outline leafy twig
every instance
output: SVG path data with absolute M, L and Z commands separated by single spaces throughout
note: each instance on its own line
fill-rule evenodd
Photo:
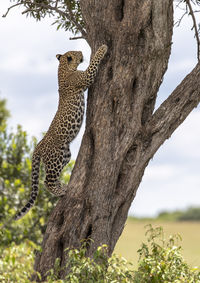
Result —
M 65 3 L 66 7 L 65 11 L 60 9 L 58 6 L 59 0 L 54 1 L 52 6 L 50 3 L 53 3 L 50 1 L 44 1 L 46 2 L 41 1 L 36 2 L 32 2 L 29 0 L 22 0 L 19 2 L 9 7 L 7 11 L 2 17 L 6 17 L 10 10 L 15 7 L 20 5 L 24 5 L 26 8 L 22 13 L 22 14 L 33 13 L 37 13 L 38 15 L 37 19 L 40 19 L 41 15 L 38 13 L 43 12 L 45 12 L 42 10 L 44 10 L 50 14 L 54 15 L 54 13 L 56 13 L 62 18 L 69 20 L 76 28 L 81 34 L 81 36 L 73 39 L 85 38 L 86 39 L 87 38 L 87 34 L 81 24 L 77 21 L 76 16 L 73 12 L 69 4 L 70 3 Z
M 2 17 L 6 17 L 10 10 L 15 7 L 20 5 L 24 3 L 19 2 L 21 3 L 18 3 L 11 6 L 8 8 L 6 13 L 2 15 Z
M 42 3 L 37 4 L 37 7 L 43 9 L 54 11 L 60 15 L 60 16 L 68 18 L 69 20 L 73 22 L 73 23 L 82 34 L 83 38 L 86 34 L 85 31 L 83 29 L 80 24 L 76 21 L 72 12 L 69 6 L 67 4 L 68 14 L 67 12 L 63 12 L 63 11 L 57 8 L 57 5 L 53 6 L 40 2 Z M 33 9 L 31 8 L 28 9 L 22 12 L 22 14 L 26 14 L 25 13 L 33 11 Z
M 76 20 L 72 11 L 68 2 L 66 2 L 66 5 L 69 12 L 69 18 L 74 24 L 81 33 L 82 35 L 82 37 L 86 37 L 86 33 L 84 29 L 82 27 Z

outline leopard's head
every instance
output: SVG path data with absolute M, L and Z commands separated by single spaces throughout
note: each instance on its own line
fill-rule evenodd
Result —
M 59 61 L 61 67 L 61 65 L 66 69 L 72 71 L 78 70 L 77 69 L 78 65 L 83 62 L 83 55 L 81 51 L 69 51 L 62 55 L 61 54 L 57 54 L 56 57 Z

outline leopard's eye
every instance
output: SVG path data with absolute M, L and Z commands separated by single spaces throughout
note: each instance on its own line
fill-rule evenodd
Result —
M 73 61 L 72 60 L 72 57 L 71 56 L 67 56 L 68 63 L 69 62 Z

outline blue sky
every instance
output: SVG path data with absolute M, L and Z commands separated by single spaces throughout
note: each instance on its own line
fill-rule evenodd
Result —
M 90 49 L 85 40 L 69 41 L 70 34 L 61 30 L 57 31 L 55 26 L 51 26 L 52 20 L 47 18 L 41 22 L 35 22 L 34 20 L 21 15 L 21 10 L 16 8 L 5 18 L 0 17 L 0 36 L 1 40 L 0 55 L 0 95 L 7 99 L 7 105 L 11 112 L 12 116 L 9 122 L 10 126 L 14 128 L 20 123 L 30 136 L 34 135 L 40 140 L 41 133 L 47 130 L 56 111 L 58 102 L 57 83 L 57 69 L 58 63 L 55 55 L 70 50 L 81 50 L 84 55 L 84 62 L 79 68 L 84 70 L 90 61 Z M 140 216 L 151 216 L 163 210 L 183 209 L 189 206 L 200 206 L 200 129 L 199 125 L 200 119 L 200 109 L 198 106 L 185 121 L 157 152 L 147 168 L 135 199 L 130 209 L 130 213 Z M 185 17 L 180 28 L 174 28 L 172 52 L 168 69 L 158 95 L 157 106 L 161 103 L 193 68 L 196 63 L 196 44 L 191 28 L 191 22 L 189 17 Z M 71 145 L 72 157 L 76 158 L 84 129 L 84 125 L 77 138 Z M 0 1 L 0 15 L 4 14 L 10 1 Z M 175 17 L 180 17 L 182 10 L 176 10 Z

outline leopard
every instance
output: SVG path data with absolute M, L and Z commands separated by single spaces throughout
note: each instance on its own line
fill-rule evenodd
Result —
M 36 145 L 32 157 L 31 189 L 30 199 L 22 209 L 15 215 L 14 219 L 17 220 L 23 217 L 34 206 L 39 190 L 39 179 L 40 163 L 44 163 L 45 175 L 45 179 L 44 183 L 46 188 L 54 195 L 61 198 L 66 192 L 66 186 L 63 186 L 60 180 L 60 175 L 63 169 L 69 162 L 71 158 L 70 144 L 75 138 L 80 130 L 83 120 L 85 106 L 84 99 L 84 93 L 94 82 L 100 63 L 107 52 L 107 46 L 105 45 L 100 46 L 92 58 L 88 67 L 85 71 L 77 70 L 78 66 L 83 62 L 83 55 L 81 51 L 69 51 L 63 54 L 57 54 L 56 57 L 59 61 L 58 72 L 58 87 L 59 99 L 57 111 L 50 125 L 48 130 L 40 142 Z

